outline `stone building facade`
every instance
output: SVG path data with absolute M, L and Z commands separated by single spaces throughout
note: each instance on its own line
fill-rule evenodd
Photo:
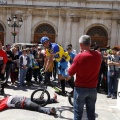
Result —
M 21 27 L 19 28 L 15 28 L 16 32 L 18 32 L 17 36 L 15 38 L 15 42 L 24 42 L 28 43 L 32 42 L 36 43 L 39 42 L 40 38 L 45 35 L 49 37 L 52 42 L 55 42 L 61 44 L 65 49 L 67 45 L 71 43 L 74 46 L 72 47 L 78 51 L 79 51 L 79 47 L 78 40 L 81 35 L 86 34 L 90 35 L 92 39 L 92 44 L 97 44 L 101 46 L 101 47 L 105 47 L 108 45 L 113 46 L 120 45 L 120 4 L 119 0 L 0 0 L 0 41 L 1 39 L 4 44 L 12 44 L 13 42 L 13 37 L 11 33 L 13 31 L 13 27 L 9 27 L 7 23 L 7 18 L 11 18 L 15 15 L 19 18 L 23 18 L 23 23 Z

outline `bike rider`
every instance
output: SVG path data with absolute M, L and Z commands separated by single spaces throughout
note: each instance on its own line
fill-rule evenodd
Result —
M 2 42 L 0 40 L 0 79 L 1 89 L 0 94 L 3 95 L 4 93 L 4 83 L 3 85 L 4 81 L 4 75 L 7 61 L 7 55 L 5 51 L 3 50 L 2 49 Z
M 67 53 L 69 52 L 65 52 L 62 46 L 58 44 L 54 43 L 51 43 L 48 37 L 45 36 L 41 38 L 41 45 L 42 43 L 46 50 L 46 56 L 43 68 L 43 72 L 47 72 L 50 67 L 50 66 L 54 59 L 57 61 L 55 62 L 59 62 L 59 77 L 61 85 L 62 91 L 62 92 L 65 96 L 65 80 L 66 80 L 71 88 L 74 89 L 74 82 L 71 78 L 68 73 L 68 65 L 70 58 L 69 54 Z M 73 93 L 73 92 L 74 91 L 70 92 Z

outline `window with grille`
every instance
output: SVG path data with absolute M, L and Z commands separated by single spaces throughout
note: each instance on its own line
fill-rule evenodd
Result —
M 95 28 L 91 28 L 87 33 L 87 35 L 92 36 L 102 36 L 107 37 L 108 36 L 106 30 L 104 28 L 100 27 L 93 27 Z
M 46 34 L 55 34 L 55 30 L 54 29 L 51 25 L 47 24 L 44 24 L 40 25 L 36 28 L 35 33 Z

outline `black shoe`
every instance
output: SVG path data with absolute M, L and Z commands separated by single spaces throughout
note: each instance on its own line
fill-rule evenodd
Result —
M 116 99 L 116 97 L 114 96 L 112 96 L 112 99 Z
M 10 86 L 6 83 L 5 82 L 5 87 L 9 87 Z
M 111 98 L 111 95 L 107 95 L 107 98 Z
M 56 110 L 53 106 L 50 110 L 50 115 L 56 115 Z
M 57 92 L 59 91 L 55 91 L 55 93 L 57 93 L 59 95 L 66 96 L 66 93 L 61 91 Z
M 6 80 L 1 80 L 0 78 L 0 84 L 2 84 L 6 83 Z

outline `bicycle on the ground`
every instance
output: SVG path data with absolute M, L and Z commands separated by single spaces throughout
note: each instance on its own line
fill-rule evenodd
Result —
M 50 93 L 47 89 L 48 86 L 52 87 L 57 93 L 58 95 L 62 95 L 64 97 L 68 97 L 69 104 L 70 103 L 73 107 L 73 101 L 74 103 L 73 98 L 73 92 L 71 95 L 71 92 L 65 91 L 65 94 L 63 94 L 61 88 L 60 87 L 55 85 L 51 83 L 45 83 L 45 75 L 42 75 L 42 79 L 43 79 L 41 83 L 44 87 L 45 88 L 39 88 L 33 91 L 31 95 L 31 101 L 35 102 L 36 103 L 42 105 L 40 106 L 45 106 L 49 103 L 50 99 Z

